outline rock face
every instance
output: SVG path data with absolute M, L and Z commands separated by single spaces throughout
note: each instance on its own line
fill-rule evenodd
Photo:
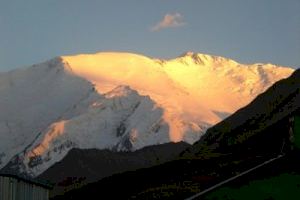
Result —
M 49 61 L 29 67 L 0 74 L 0 169 L 9 164 L 9 168 L 34 176 L 41 174 L 51 166 L 65 157 L 71 149 L 109 149 L 115 151 L 135 151 L 144 147 L 166 143 L 183 141 L 191 144 L 198 140 L 209 127 L 217 123 L 251 101 L 275 82 L 290 75 L 293 69 L 267 64 L 244 65 L 226 58 L 189 52 L 180 57 L 170 60 L 151 59 L 143 56 L 126 53 L 102 53 L 87 55 L 66 56 L 55 58 Z

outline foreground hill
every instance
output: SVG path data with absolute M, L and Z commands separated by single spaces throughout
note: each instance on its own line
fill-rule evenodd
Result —
M 147 168 L 167 162 L 175 159 L 179 154 L 181 152 L 191 145 L 182 142 L 177 143 L 168 143 L 160 145 L 146 147 L 133 152 L 118 152 L 109 150 L 89 149 L 73 149 L 59 162 L 55 164 L 38 176 L 38 180 L 46 180 L 53 184 L 54 188 L 51 192 L 51 196 L 62 194 L 66 191 L 83 186 L 88 183 L 94 182 L 106 177 L 128 171 L 132 171 L 143 168 Z

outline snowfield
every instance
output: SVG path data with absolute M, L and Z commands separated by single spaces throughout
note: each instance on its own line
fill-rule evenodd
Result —
M 192 144 L 204 134 L 208 127 L 212 126 L 248 103 L 278 80 L 288 77 L 295 69 L 267 64 L 259 64 L 245 65 L 226 58 L 189 52 L 177 58 L 169 60 L 153 59 L 140 55 L 125 53 L 104 52 L 104 53 L 58 57 L 46 62 L 0 74 L 0 169 L 5 166 L 11 161 L 17 163 L 19 171 L 37 176 L 67 155 L 68 151 L 74 147 L 84 149 L 94 148 L 101 149 L 110 149 L 118 151 L 133 151 L 147 146 L 171 142 L 185 141 Z

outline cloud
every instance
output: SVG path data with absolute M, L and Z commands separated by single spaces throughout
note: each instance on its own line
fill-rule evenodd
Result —
M 173 14 L 166 14 L 163 19 L 150 29 L 152 30 L 150 31 L 160 31 L 162 29 L 169 28 L 173 28 L 182 26 L 186 24 L 183 19 L 183 16 L 179 13 L 175 13 Z

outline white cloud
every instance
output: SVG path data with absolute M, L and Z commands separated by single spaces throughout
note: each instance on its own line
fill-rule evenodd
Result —
M 150 31 L 158 31 L 162 29 L 175 27 L 179 27 L 184 25 L 186 24 L 183 19 L 183 16 L 179 13 L 175 13 L 173 14 L 166 14 L 163 19 L 150 29 L 152 30 Z

